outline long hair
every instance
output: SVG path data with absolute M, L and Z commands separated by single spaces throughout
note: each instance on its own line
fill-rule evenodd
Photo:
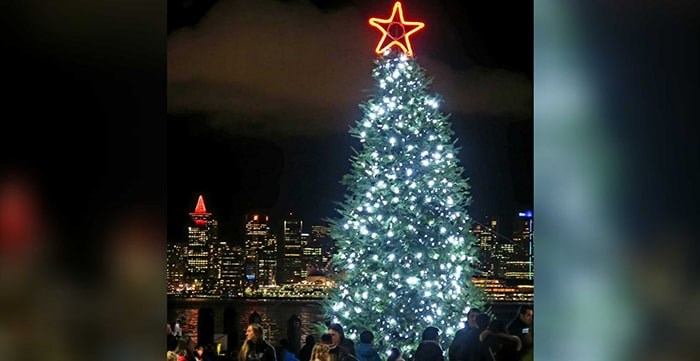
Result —
M 340 343 L 342 343 L 344 341 L 345 337 L 344 329 L 343 328 L 340 324 L 336 323 L 332 323 L 328 328 L 337 332 L 340 336 Z
M 189 343 L 190 339 L 186 338 L 181 338 L 178 342 L 178 344 L 173 352 L 178 355 L 187 356 L 189 355 L 190 351 L 189 347 Z
M 254 337 L 252 344 L 247 340 L 245 340 L 238 355 L 238 361 L 246 361 L 248 353 L 251 347 L 256 347 L 253 345 L 263 339 L 263 330 L 261 325 L 256 323 L 252 323 L 247 327 L 251 327 L 253 329 Z
M 313 347 L 311 356 L 310 361 L 330 361 L 330 356 L 329 352 L 330 350 L 330 346 L 325 344 L 318 343 Z

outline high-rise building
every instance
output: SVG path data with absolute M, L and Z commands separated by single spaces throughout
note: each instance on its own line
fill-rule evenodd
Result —
M 486 216 L 483 223 L 478 223 L 470 230 L 476 239 L 476 245 L 479 249 L 478 256 L 479 262 L 478 269 L 483 277 L 497 277 L 500 270 L 499 266 L 502 256 L 499 249 L 498 232 L 498 219 Z
M 244 255 L 242 247 L 237 246 L 233 246 L 225 242 L 220 242 L 221 277 L 220 279 L 220 283 L 222 294 L 231 297 L 239 297 L 243 295 L 244 277 Z
M 323 257 L 322 239 L 318 238 L 319 234 L 314 232 L 314 230 L 318 230 L 317 226 L 312 226 L 312 232 L 310 235 L 302 232 L 302 244 L 304 245 L 302 251 L 303 255 L 302 256 L 304 266 L 303 277 L 307 277 L 311 274 L 325 273 Z M 304 239 L 308 239 L 305 242 Z
M 323 261 L 323 250 L 321 240 L 314 237 L 313 234 L 303 233 L 301 234 L 302 244 L 302 278 L 305 279 L 310 275 L 316 275 L 325 273 L 325 269 Z
M 527 280 L 532 280 L 534 275 L 534 254 L 533 249 L 534 245 L 533 238 L 533 216 L 530 210 L 525 212 L 519 212 L 514 223 L 512 242 L 513 251 L 505 262 L 505 278 Z
M 470 230 L 477 240 L 476 244 L 479 248 L 480 272 L 476 273 L 472 281 L 475 286 L 484 290 L 487 302 L 532 302 L 533 296 L 533 232 L 532 211 L 519 213 L 514 223 L 512 239 L 504 236 L 499 228 L 499 223 L 497 219 L 487 216 L 483 223 L 478 223 Z
M 194 212 L 190 213 L 192 223 L 188 228 L 185 280 L 188 288 L 200 293 L 206 293 L 214 289 L 220 275 L 219 263 L 217 259 L 218 231 L 218 222 L 212 217 L 212 213 L 207 212 L 203 197 L 200 194 Z
M 247 286 L 257 286 L 266 284 L 266 279 L 260 279 L 260 276 L 265 274 L 268 270 L 265 268 L 267 263 L 263 261 L 265 253 L 270 248 L 270 239 L 273 238 L 270 231 L 269 223 L 269 217 L 256 214 L 246 216 L 245 239 L 245 252 L 244 273 Z M 260 268 L 261 260 L 263 265 L 262 271 Z M 276 247 L 276 239 L 274 242 Z
M 167 281 L 168 279 L 167 289 L 168 293 L 179 293 L 183 291 L 185 286 L 185 274 L 186 264 L 185 255 L 187 247 L 183 244 L 178 242 L 170 242 L 167 246 Z
M 284 283 L 299 283 L 302 279 L 302 270 L 303 266 L 302 261 L 302 254 L 301 235 L 303 226 L 303 222 L 295 218 L 292 212 L 288 216 L 284 221 L 283 225 L 284 235 Z
M 264 242 L 263 246 L 260 250 L 258 256 L 258 267 L 256 275 L 259 285 L 275 285 L 278 265 L 277 254 L 278 248 L 278 244 L 276 236 L 273 233 L 269 232 L 267 237 Z
M 312 230 L 311 237 L 313 241 L 321 247 L 321 257 L 320 262 L 318 265 L 319 269 L 326 271 L 330 270 L 330 262 L 335 251 L 334 243 L 330 236 L 330 227 L 319 225 L 312 225 Z
M 300 276 L 301 280 L 305 280 L 308 277 L 310 269 L 310 265 L 309 260 L 306 253 L 308 250 L 308 246 L 311 241 L 310 234 L 301 232 L 300 236 L 301 256 L 301 261 Z

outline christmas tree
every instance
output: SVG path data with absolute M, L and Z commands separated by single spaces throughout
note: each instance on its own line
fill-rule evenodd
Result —
M 456 331 L 463 326 L 468 308 L 481 306 L 481 293 L 472 287 L 473 239 L 469 232 L 471 222 L 466 209 L 471 202 L 468 183 L 462 176 L 463 170 L 457 158 L 458 149 L 448 117 L 439 111 L 440 97 L 428 93 L 429 77 L 413 58 L 408 36 L 423 27 L 422 23 L 404 21 L 400 3 L 396 3 L 390 19 L 371 19 L 370 23 L 384 33 L 376 51 L 380 54 L 372 74 L 377 86 L 369 100 L 360 105 L 365 115 L 350 129 L 350 134 L 359 140 L 360 147 L 351 158 L 351 170 L 342 180 L 348 191 L 338 210 L 340 217 L 331 221 L 331 234 L 339 249 L 333 261 L 337 270 L 338 287 L 326 302 L 330 320 L 344 325 L 347 336 L 354 339 L 364 330 L 372 330 L 382 350 L 395 345 L 410 356 L 418 345 L 422 331 L 429 325 L 442 329 L 441 341 L 445 350 Z

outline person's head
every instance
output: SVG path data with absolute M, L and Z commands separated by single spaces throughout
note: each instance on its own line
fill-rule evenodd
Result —
M 256 323 L 251 323 L 246 329 L 245 335 L 246 337 L 246 341 L 250 341 L 257 342 L 257 341 L 262 339 L 263 337 L 263 330 L 261 325 Z
M 240 350 L 238 356 L 238 361 L 247 361 L 247 356 L 251 348 L 254 348 L 254 343 L 258 343 L 258 341 L 263 340 L 263 330 L 261 325 L 256 323 L 250 323 L 246 328 L 245 335 L 246 337 Z
M 175 352 L 171 351 L 168 351 L 167 354 L 167 361 L 176 361 L 178 360 L 178 356 Z
M 328 333 L 326 333 L 321 336 L 320 344 L 330 345 L 333 344 L 332 336 Z
M 495 333 L 507 333 L 507 331 L 505 327 L 505 323 L 501 320 L 492 320 L 489 326 L 489 330 L 490 330 Z
M 204 347 L 201 345 L 197 345 L 195 348 L 195 352 L 201 357 L 203 355 L 204 351 Z
M 475 322 L 478 329 L 486 329 L 488 326 L 490 322 L 490 318 L 487 314 L 481 313 L 476 318 Z
M 332 338 L 332 344 L 336 345 L 340 345 L 341 343 L 344 339 L 345 338 L 344 333 L 343 327 L 339 324 L 338 323 L 334 323 L 329 326 L 328 331 Z
M 521 321 L 527 325 L 531 325 L 531 324 L 533 320 L 534 312 L 532 306 L 526 305 L 521 305 L 518 312 L 518 317 L 519 317 Z
M 372 344 L 374 337 L 373 333 L 370 331 L 363 331 L 360 335 L 360 342 L 366 344 Z
M 315 337 L 312 335 L 307 335 L 307 337 L 305 339 L 305 343 L 308 344 L 314 344 L 315 342 Z
M 313 347 L 311 355 L 310 361 L 330 361 L 330 344 L 318 343 Z
M 467 314 L 467 324 L 469 328 L 476 328 L 477 326 L 476 321 L 476 317 L 482 312 L 477 308 L 470 308 Z
M 176 354 L 181 355 L 187 354 L 189 340 L 183 337 L 179 340 L 177 345 L 174 351 Z
M 422 336 L 422 341 L 438 341 L 439 339 L 440 330 L 436 327 L 432 326 L 429 326 L 423 331 Z

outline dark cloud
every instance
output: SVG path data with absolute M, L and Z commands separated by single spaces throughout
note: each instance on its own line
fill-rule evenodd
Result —
M 168 110 L 171 114 L 192 113 L 207 114 L 240 131 L 269 131 L 303 135 L 344 131 L 359 114 L 356 106 L 365 99 L 373 86 L 371 71 L 377 32 L 368 26 L 366 17 L 358 8 L 348 6 L 324 13 L 309 2 L 229 1 L 216 4 L 196 26 L 172 32 L 168 44 Z M 444 111 L 454 113 L 523 118 L 531 116 L 531 80 L 512 72 L 474 67 L 466 71 L 452 68 L 425 55 L 417 48 L 417 59 L 435 79 L 434 90 L 445 98 Z

